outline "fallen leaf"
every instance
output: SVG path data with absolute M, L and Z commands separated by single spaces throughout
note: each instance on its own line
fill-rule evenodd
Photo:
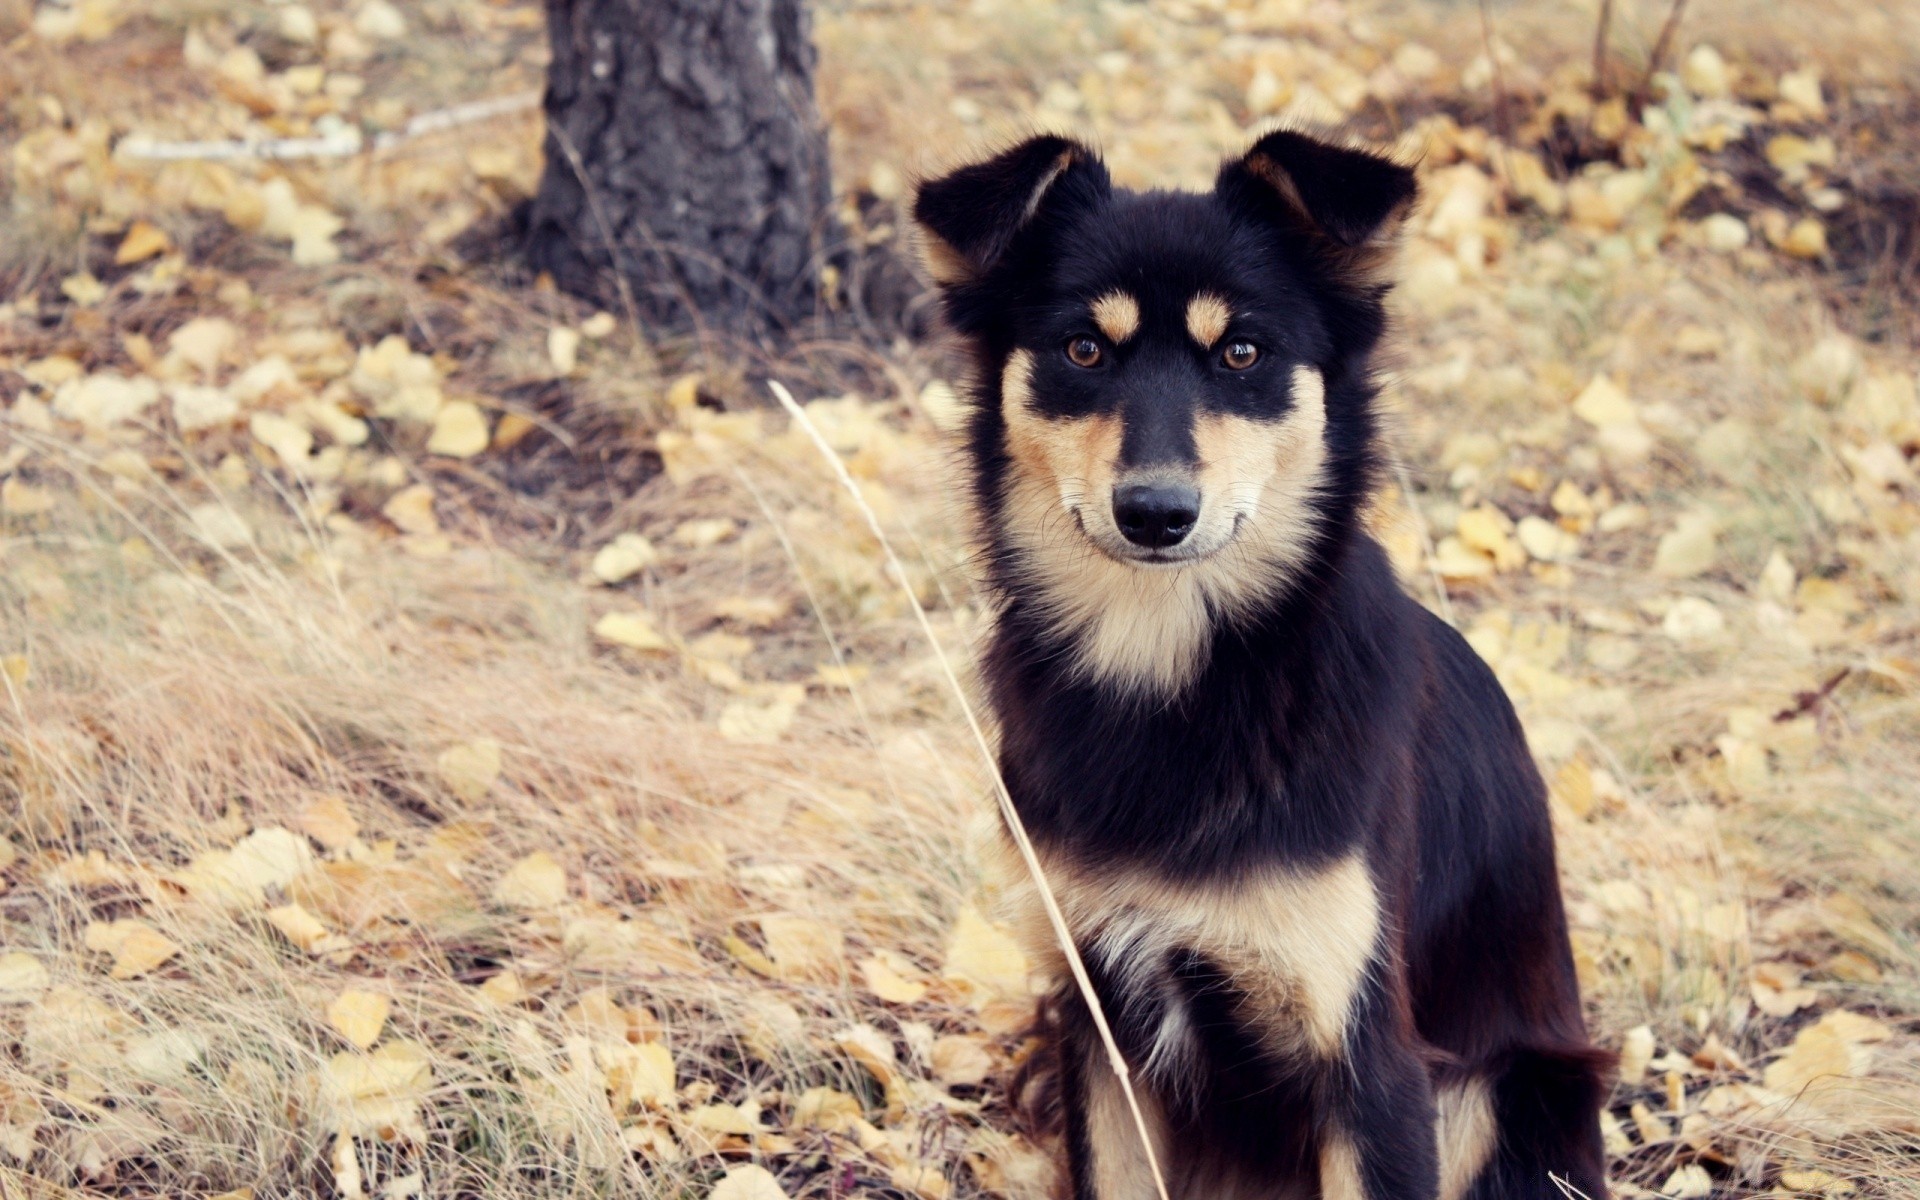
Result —
M 758 922 L 770 957 L 783 979 L 833 982 L 839 978 L 844 967 L 844 938 L 840 930 L 824 922 L 809 918 L 785 914 L 763 916 Z
M 472 402 L 455 400 L 445 403 L 434 417 L 432 430 L 426 448 L 429 453 L 458 458 L 470 458 L 483 452 L 489 444 L 489 431 L 486 419 L 479 407 Z
M 1636 1083 L 1642 1078 L 1654 1055 L 1655 1047 L 1655 1036 L 1650 1026 L 1643 1024 L 1627 1031 L 1623 1039 L 1619 1069 L 1619 1076 L 1623 1083 Z
M 547 348 L 549 359 L 557 374 L 571 375 L 578 368 L 578 352 L 581 340 L 580 332 L 572 328 L 561 326 L 550 329 L 547 338 Z
M 763 1167 L 753 1163 L 730 1168 L 721 1180 L 711 1190 L 709 1200 L 789 1200 L 788 1195 L 773 1174 Z
M 436 758 L 436 768 L 441 780 L 455 796 L 468 803 L 476 803 L 486 796 L 500 775 L 503 764 L 501 748 L 498 742 L 490 738 L 480 738 L 450 746 Z
M 309 803 L 295 819 L 295 824 L 304 832 L 330 850 L 341 850 L 351 845 L 360 836 L 358 823 L 344 798 L 337 796 L 323 796 Z
M 327 1020 L 330 1026 L 357 1049 L 365 1050 L 378 1040 L 390 1013 L 392 1001 L 389 996 L 357 989 L 346 989 L 331 1001 L 326 1011 Z
M 108 975 L 115 980 L 127 980 L 149 973 L 180 953 L 180 946 L 145 922 L 131 917 L 110 922 L 92 922 L 85 928 L 84 941 L 88 949 L 111 955 L 114 961 Z
M 965 906 L 958 913 L 948 941 L 943 975 L 968 981 L 992 992 L 1007 996 L 1023 996 L 1028 993 L 1030 968 L 1025 954 L 1012 936 L 989 922 L 973 907 Z
M 922 999 L 929 989 L 926 983 L 910 979 L 880 956 L 871 956 L 861 963 L 862 976 L 869 990 L 882 1001 L 899 1004 L 913 1004 Z
M 609 585 L 619 584 L 658 562 L 658 553 L 650 540 L 638 533 L 623 533 L 599 550 L 592 561 L 591 572 L 601 583 Z
M 268 922 L 294 945 L 309 954 L 324 954 L 348 945 L 346 940 L 333 933 L 317 918 L 297 904 L 289 904 L 270 909 L 265 915 Z
M 709 548 L 732 537 L 739 528 L 731 518 L 705 518 L 684 521 L 673 530 L 672 537 L 675 542 L 690 549 L 696 550 Z
M 605 614 L 594 624 L 593 633 L 598 640 L 636 650 L 654 652 L 672 650 L 672 645 L 656 628 L 650 615 L 640 611 L 618 611 Z
M 1661 1194 L 1679 1200 L 1697 1200 L 1711 1195 L 1714 1189 L 1712 1177 L 1699 1164 L 1685 1164 L 1674 1170 L 1660 1189 Z
M 165 232 L 146 220 L 136 220 L 128 230 L 116 251 L 115 258 L 116 265 L 124 266 L 134 264 L 164 253 L 171 248 L 171 241 Z
M 10 476 L 0 486 L 0 511 L 12 516 L 24 517 L 43 514 L 53 509 L 55 501 L 53 493 L 47 489 L 28 484 L 16 476 Z
M 434 498 L 431 486 L 424 484 L 415 484 L 397 491 L 380 510 L 404 534 L 429 535 L 441 531 L 434 509 Z
M 11 951 L 0 955 L 0 1005 L 14 1005 L 34 1003 L 40 999 L 51 986 L 51 976 L 46 966 L 31 954 L 19 951 Z
M 981 1034 L 947 1035 L 936 1038 L 931 1051 L 930 1060 L 934 1076 L 949 1086 L 969 1086 L 981 1084 L 991 1075 L 995 1067 L 995 1060 L 988 1039 Z
M 529 910 L 551 909 L 566 899 L 568 885 L 567 873 L 552 856 L 543 851 L 536 851 L 517 861 L 497 882 L 492 895 L 496 902 L 507 907 Z
M 762 693 L 728 702 L 722 709 L 718 721 L 719 729 L 723 737 L 730 741 L 754 744 L 769 744 L 777 741 L 792 724 L 805 697 L 805 686 L 796 684 L 768 685 Z

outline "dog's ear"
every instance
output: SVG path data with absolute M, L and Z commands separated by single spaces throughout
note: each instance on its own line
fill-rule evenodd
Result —
M 1367 252 L 1387 245 L 1410 210 L 1418 191 L 1414 171 L 1378 154 L 1329 143 L 1295 131 L 1279 130 L 1259 139 L 1241 159 L 1228 162 L 1220 172 L 1215 192 L 1265 210 L 1322 241 L 1322 248 L 1358 267 L 1374 256 Z
M 1046 134 L 1028 140 L 985 161 L 965 167 L 920 186 L 912 212 L 921 232 L 921 249 L 929 271 L 940 285 L 949 286 L 978 280 L 998 263 L 1020 232 L 1040 219 L 1101 198 L 1111 189 L 1107 171 L 1094 152 L 1077 141 Z

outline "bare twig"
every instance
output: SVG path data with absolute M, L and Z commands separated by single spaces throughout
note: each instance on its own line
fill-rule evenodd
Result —
M 1150 1133 L 1131 1081 L 1129 1067 L 1120 1050 L 1065 919 L 1005 783 L 983 729 L 950 662 L 877 517 L 841 459 L 786 388 L 776 380 L 767 383 L 780 404 L 814 444 L 862 514 L 900 585 L 953 693 L 994 782 L 1000 812 L 1033 881 L 1075 983 L 1088 1006 L 1109 1061 L 1128 1102 L 1160 1200 L 1170 1199 Z
M 1504 84 L 1503 73 L 1496 47 L 1492 21 L 1487 0 L 1479 0 L 1479 11 L 1484 50 L 1490 65 L 1490 82 L 1493 92 L 1495 125 L 1503 145 L 1510 145 L 1512 141 L 1506 90 Z
M 1681 21 L 1687 8 L 1688 0 L 1673 0 L 1651 52 L 1646 69 L 1636 93 L 1637 97 L 1650 96 L 1653 78 L 1663 67 L 1666 59 L 1670 52 Z
M 120 140 L 113 150 L 118 158 L 153 161 L 209 160 L 214 161 L 249 159 L 272 161 L 351 157 L 370 148 L 376 154 L 386 153 L 415 138 L 532 109 L 540 103 L 540 92 L 524 92 L 464 103 L 420 114 L 410 119 L 401 129 L 378 134 L 369 140 L 358 127 L 345 125 L 325 133 L 306 137 L 172 141 L 134 134 Z
M 1593 49 L 1591 91 L 1596 100 L 1603 99 L 1607 93 L 1608 77 L 1608 48 L 1613 9 L 1613 0 L 1601 0 L 1596 26 Z

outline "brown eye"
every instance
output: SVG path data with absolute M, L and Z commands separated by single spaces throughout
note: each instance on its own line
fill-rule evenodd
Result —
M 1259 349 L 1250 342 L 1238 341 L 1228 345 L 1223 352 L 1221 362 L 1229 369 L 1239 371 L 1251 367 L 1259 358 Z
M 1091 368 L 1099 365 L 1102 359 L 1102 351 L 1100 345 L 1090 337 L 1081 336 L 1068 340 L 1065 349 L 1066 355 L 1075 365 L 1084 368 Z

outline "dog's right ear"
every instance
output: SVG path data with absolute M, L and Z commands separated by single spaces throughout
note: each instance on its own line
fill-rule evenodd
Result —
M 1092 150 L 1073 140 L 1052 134 L 1030 139 L 983 162 L 967 166 L 920 186 L 912 213 L 920 229 L 922 254 L 930 274 L 944 288 L 978 280 L 997 264 L 1021 232 L 1043 217 L 1101 198 L 1111 189 L 1107 170 Z

